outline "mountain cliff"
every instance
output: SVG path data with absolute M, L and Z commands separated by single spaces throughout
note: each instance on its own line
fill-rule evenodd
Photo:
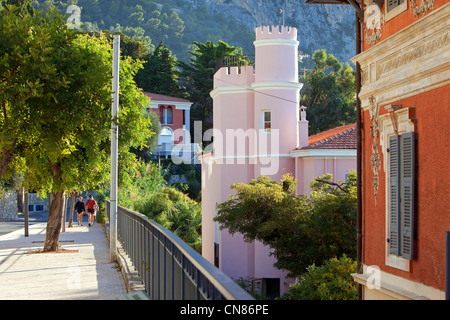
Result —
M 315 50 L 324 49 L 346 63 L 355 55 L 355 26 L 354 9 L 349 5 L 304 4 L 306 0 L 139 0 L 32 0 L 38 10 L 46 10 L 52 6 L 58 6 L 65 14 L 70 5 L 75 4 L 81 8 L 81 21 L 87 30 L 103 30 L 120 31 L 134 38 L 143 40 L 149 48 L 155 48 L 162 40 L 178 59 L 187 62 L 191 57 L 188 52 L 194 40 L 201 43 L 211 40 L 216 44 L 219 39 L 233 46 L 242 47 L 245 54 L 253 55 L 254 51 L 254 31 L 256 27 L 267 25 L 284 25 L 298 28 L 299 50 L 305 55 L 312 56 Z M 307 58 L 302 66 L 308 68 L 312 61 Z
M 227 18 L 245 26 L 252 31 L 258 26 L 267 25 L 282 25 L 284 16 L 284 24 L 298 28 L 298 39 L 300 43 L 299 49 L 305 54 L 311 55 L 316 49 L 324 49 L 333 54 L 339 59 L 346 62 L 355 55 L 355 23 L 354 8 L 348 5 L 305 4 L 304 0 L 295 1 L 275 0 L 186 0 L 178 2 L 182 10 L 180 18 L 189 14 L 188 8 L 197 8 L 205 5 L 209 13 L 219 13 Z

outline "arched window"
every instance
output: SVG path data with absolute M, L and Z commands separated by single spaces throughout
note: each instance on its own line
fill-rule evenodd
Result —
M 165 144 L 163 143 L 172 144 L 173 142 L 173 136 L 174 134 L 172 129 L 168 127 L 161 127 L 161 129 L 159 137 L 159 141 L 158 145 Z
M 173 112 L 172 107 L 169 106 L 165 109 L 166 113 L 165 120 L 166 120 L 165 124 L 173 124 Z
M 165 107 L 163 106 L 159 106 L 159 111 L 160 123 L 163 124 L 164 124 L 164 119 Z
M 160 120 L 161 124 L 173 124 L 173 111 L 172 106 L 167 106 L 161 105 L 159 111 L 160 109 Z

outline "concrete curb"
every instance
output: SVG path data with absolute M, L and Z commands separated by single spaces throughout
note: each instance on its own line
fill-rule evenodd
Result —
M 123 277 L 126 285 L 127 292 L 130 294 L 138 294 L 139 299 L 143 299 L 145 296 L 148 300 L 148 297 L 145 292 L 145 286 L 140 278 L 140 277 L 132 262 L 122 247 L 121 243 L 118 240 L 117 245 L 117 253 L 115 259 L 120 268 Z M 109 222 L 104 224 L 106 236 L 109 244 L 110 239 Z

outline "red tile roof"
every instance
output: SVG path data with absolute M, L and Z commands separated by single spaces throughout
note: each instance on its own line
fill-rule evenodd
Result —
M 356 123 L 352 124 L 345 125 L 324 131 L 320 133 L 313 135 L 308 138 L 309 146 L 302 148 L 303 149 L 357 149 L 357 134 Z
M 187 102 L 189 103 L 190 101 L 180 98 L 168 96 L 160 94 L 146 92 L 142 92 L 148 97 L 149 97 L 153 100 L 157 101 L 161 101 L 180 102 Z

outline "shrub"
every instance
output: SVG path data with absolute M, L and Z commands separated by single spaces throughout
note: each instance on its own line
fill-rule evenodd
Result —
M 98 223 L 104 223 L 109 220 L 108 219 L 107 214 L 107 210 L 106 206 L 107 206 L 106 200 L 106 196 L 104 193 L 98 192 L 96 196 L 96 201 L 99 207 L 99 209 L 97 213 L 96 219 Z
M 201 205 L 191 199 L 186 195 L 176 189 L 169 187 L 164 187 L 159 191 L 145 198 L 139 200 L 134 203 L 133 210 L 141 213 L 160 224 L 171 231 L 192 247 L 199 252 L 201 251 Z
M 357 287 L 350 274 L 356 272 L 356 262 L 344 255 L 340 259 L 334 258 L 327 260 L 325 264 L 319 267 L 312 265 L 308 267 L 306 272 L 300 276 L 299 281 L 291 286 L 289 292 L 284 295 L 281 299 L 288 300 L 357 300 Z

